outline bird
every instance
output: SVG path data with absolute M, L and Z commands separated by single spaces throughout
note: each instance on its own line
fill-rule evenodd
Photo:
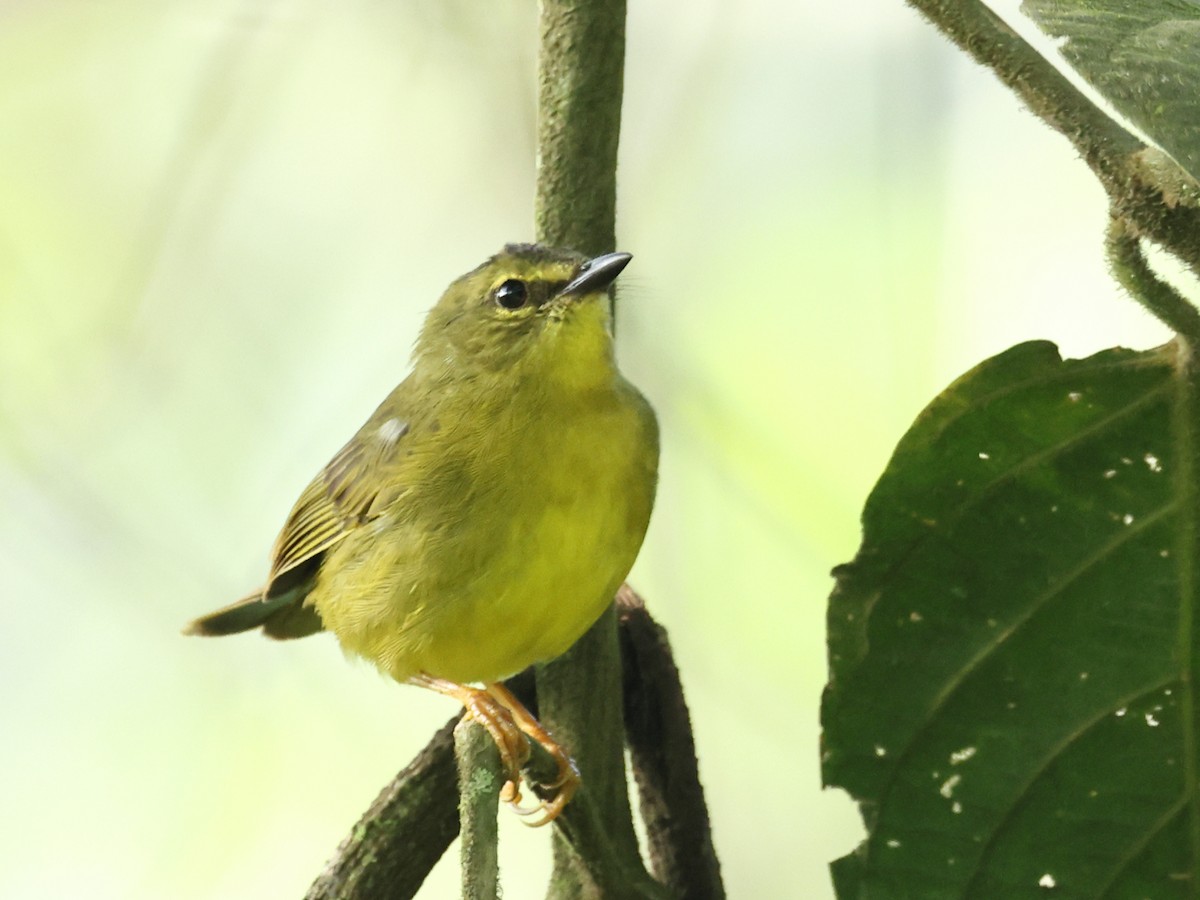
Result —
M 616 367 L 610 287 L 633 256 L 618 251 L 589 258 L 577 252 L 526 243 L 509 245 L 451 284 L 428 314 L 413 348 L 410 372 L 303 491 L 275 543 L 265 584 L 239 601 L 188 623 L 186 635 L 221 636 L 258 629 L 269 638 L 290 639 L 331 631 L 347 655 L 365 658 L 397 682 L 419 685 L 456 699 L 495 739 L 507 780 L 501 796 L 538 826 L 554 820 L 581 785 L 580 774 L 569 754 L 502 683 L 506 677 L 564 653 L 604 612 L 635 561 L 651 518 L 658 476 L 659 434 L 653 407 Z M 559 770 L 533 807 L 521 806 L 521 771 L 532 739 L 549 751 Z

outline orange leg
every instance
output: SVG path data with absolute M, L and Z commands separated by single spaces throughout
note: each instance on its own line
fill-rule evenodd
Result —
M 535 827 L 547 824 L 556 818 L 577 790 L 581 782 L 577 767 L 559 744 L 507 688 L 498 683 L 489 684 L 484 690 L 423 674 L 409 678 L 411 683 L 437 691 L 460 702 L 469 716 L 485 728 L 496 744 L 508 780 L 500 796 L 521 815 L 543 814 L 542 819 L 527 823 Z M 539 800 L 538 805 L 528 809 L 520 806 L 521 767 L 529 756 L 529 737 L 541 745 L 556 761 L 558 768 L 557 778 L 545 787 L 557 790 L 549 800 Z
M 529 815 L 541 811 L 544 818 L 526 823 L 534 827 L 545 825 L 557 817 L 579 788 L 581 780 L 577 766 L 553 737 L 509 690 L 500 683 L 487 684 L 487 692 L 510 713 L 515 724 L 525 736 L 534 740 L 548 752 L 558 765 L 557 779 L 543 787 L 557 790 L 549 800 L 539 799 L 538 806 L 529 809 L 517 808 L 517 812 L 522 815 Z
M 513 804 L 520 802 L 521 767 L 529 756 L 528 740 L 515 722 L 510 711 L 484 690 L 423 674 L 410 678 L 410 683 L 431 689 L 454 699 L 463 705 L 468 716 L 485 728 L 496 744 L 507 779 L 501 794 L 502 799 Z

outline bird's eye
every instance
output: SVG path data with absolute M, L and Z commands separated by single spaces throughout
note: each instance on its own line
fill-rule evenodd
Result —
M 526 302 L 528 293 L 526 284 L 521 280 L 511 279 L 503 282 L 495 291 L 495 300 L 501 307 L 511 310 L 520 309 Z

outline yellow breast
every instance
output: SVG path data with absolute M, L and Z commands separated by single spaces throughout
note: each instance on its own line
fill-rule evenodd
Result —
M 608 389 L 549 403 L 542 397 L 534 409 L 507 408 L 485 421 L 486 435 L 464 440 L 456 422 L 444 422 L 420 449 L 429 459 L 391 508 L 330 551 L 309 599 L 347 651 L 365 657 L 401 681 L 419 672 L 459 682 L 494 681 L 565 651 L 600 615 L 629 571 L 644 536 L 653 501 L 657 464 L 657 433 L 651 408 L 619 375 Z M 477 409 L 463 419 L 478 428 L 482 420 Z M 472 447 L 471 454 L 455 454 L 457 447 Z

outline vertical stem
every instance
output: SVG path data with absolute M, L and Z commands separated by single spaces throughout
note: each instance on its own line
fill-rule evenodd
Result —
M 455 729 L 454 740 L 458 769 L 460 800 L 462 897 L 466 900 L 498 900 L 499 892 L 498 861 L 498 801 L 502 783 L 499 753 L 493 740 L 484 728 L 465 717 Z
M 538 165 L 535 204 L 536 233 L 539 241 L 593 255 L 615 249 L 616 166 L 623 84 L 625 17 L 625 0 L 541 0 L 541 13 L 538 94 Z
M 625 0 L 542 0 L 539 66 L 538 170 L 535 210 L 537 240 L 592 255 L 615 249 L 616 166 L 623 84 L 625 16 Z M 641 868 L 632 822 L 624 766 L 621 671 L 615 612 L 611 608 L 565 656 L 540 668 L 537 683 L 540 717 L 576 758 L 587 791 L 615 854 Z M 555 836 L 551 897 L 595 897 L 600 892 L 560 829 Z

